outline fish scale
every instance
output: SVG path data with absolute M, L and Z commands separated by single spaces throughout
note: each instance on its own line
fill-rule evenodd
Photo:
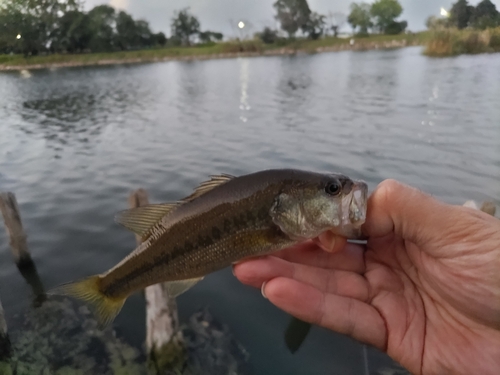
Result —
M 110 297 L 119 297 L 144 288 L 152 283 L 200 277 L 225 267 L 237 260 L 266 253 L 283 248 L 294 242 L 283 235 L 268 213 L 274 200 L 266 199 L 263 205 L 253 213 L 247 208 L 256 204 L 255 196 L 230 206 L 226 204 L 183 220 L 164 230 L 159 236 L 155 236 L 138 249 L 133 262 L 126 262 L 110 270 L 103 278 L 101 282 L 102 291 Z M 211 242 L 204 246 L 204 242 Z

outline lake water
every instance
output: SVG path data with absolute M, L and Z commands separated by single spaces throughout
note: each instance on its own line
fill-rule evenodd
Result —
M 153 203 L 181 199 L 210 174 L 225 173 L 238 175 L 269 168 L 291 167 L 322 171 L 337 171 L 368 181 L 371 190 L 383 179 L 395 178 L 418 187 L 450 203 L 461 204 L 470 199 L 500 202 L 500 54 L 433 59 L 422 56 L 420 47 L 386 51 L 347 52 L 279 57 L 270 57 L 14 72 L 0 74 L 0 190 L 16 192 L 34 261 L 46 287 L 107 270 L 133 249 L 134 236 L 113 222 L 114 213 L 126 208 L 129 191 L 141 187 L 147 189 Z M 181 320 L 185 321 L 198 308 L 208 306 L 213 315 L 228 326 L 250 354 L 255 374 L 365 374 L 362 346 L 352 340 L 315 327 L 295 356 L 287 353 L 282 336 L 289 318 L 261 297 L 260 291 L 239 284 L 228 269 L 211 275 L 178 300 Z M 31 308 L 31 292 L 11 260 L 7 238 L 0 229 L 0 296 L 10 324 L 14 315 Z M 144 298 L 137 294 L 130 299 L 114 323 L 119 333 L 139 348 L 144 340 Z M 369 366 L 373 373 L 390 363 L 384 355 L 369 349 Z

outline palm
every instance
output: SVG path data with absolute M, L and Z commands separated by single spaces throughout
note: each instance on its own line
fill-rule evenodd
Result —
M 474 257 L 470 257 L 472 249 L 461 246 L 462 240 L 476 234 L 464 232 L 451 244 L 434 244 L 424 252 L 412 243 L 393 236 L 371 240 L 367 247 L 365 277 L 372 292 L 370 303 L 377 309 L 387 326 L 387 353 L 414 372 L 433 373 L 433 369 L 454 368 L 459 362 L 462 373 L 485 373 L 478 368 L 477 359 L 484 357 L 481 362 L 485 367 L 484 372 L 493 365 L 500 366 L 500 361 L 487 363 L 494 360 L 488 356 L 485 349 L 499 343 L 500 316 L 494 314 L 500 307 L 500 301 L 491 298 L 495 293 L 491 285 L 499 285 L 500 280 L 495 270 L 500 265 L 494 248 L 473 249 Z
M 436 374 L 498 373 L 500 366 L 500 241 L 499 221 L 464 208 L 447 206 L 448 212 L 424 225 L 437 227 L 430 236 L 418 226 L 407 226 L 392 219 L 388 220 L 375 210 L 365 229 L 371 235 L 366 247 L 346 243 L 336 238 L 334 252 L 326 252 L 312 242 L 306 243 L 271 256 L 245 262 L 235 267 L 235 274 L 244 283 L 259 287 L 265 282 L 266 295 L 274 304 L 299 318 L 351 336 L 385 351 L 413 373 Z M 396 233 L 402 233 L 413 241 L 404 240 Z M 456 219 L 444 221 L 450 215 Z

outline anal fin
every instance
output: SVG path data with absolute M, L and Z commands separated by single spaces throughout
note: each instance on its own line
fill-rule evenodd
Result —
M 202 277 L 200 278 L 187 279 L 183 280 L 171 281 L 166 283 L 166 287 L 168 292 L 171 297 L 176 297 L 185 292 L 191 288 L 196 284 L 204 278 Z

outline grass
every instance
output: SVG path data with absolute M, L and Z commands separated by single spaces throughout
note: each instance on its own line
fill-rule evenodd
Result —
M 428 43 L 424 53 L 429 56 L 443 57 L 450 56 L 454 56 L 462 54 L 472 54 L 500 52 L 500 27 L 483 30 L 473 30 L 443 29 L 434 31 L 430 34 Z
M 30 66 L 47 67 L 58 64 L 77 65 L 87 65 L 137 61 L 145 62 L 166 59 L 228 57 L 232 54 L 237 55 L 241 53 L 260 54 L 279 54 L 284 49 L 292 51 L 318 52 L 326 49 L 334 50 L 349 47 L 350 39 L 327 37 L 316 40 L 302 39 L 287 40 L 283 38 L 272 44 L 265 44 L 259 40 L 232 41 L 185 47 L 169 47 L 154 49 L 100 53 L 64 54 L 55 54 L 26 57 L 22 55 L 0 55 L 0 69 L 8 67 L 20 68 Z M 368 37 L 357 37 L 355 45 L 358 49 L 387 48 L 407 45 L 424 44 L 429 34 L 425 33 L 389 35 L 372 35 Z

